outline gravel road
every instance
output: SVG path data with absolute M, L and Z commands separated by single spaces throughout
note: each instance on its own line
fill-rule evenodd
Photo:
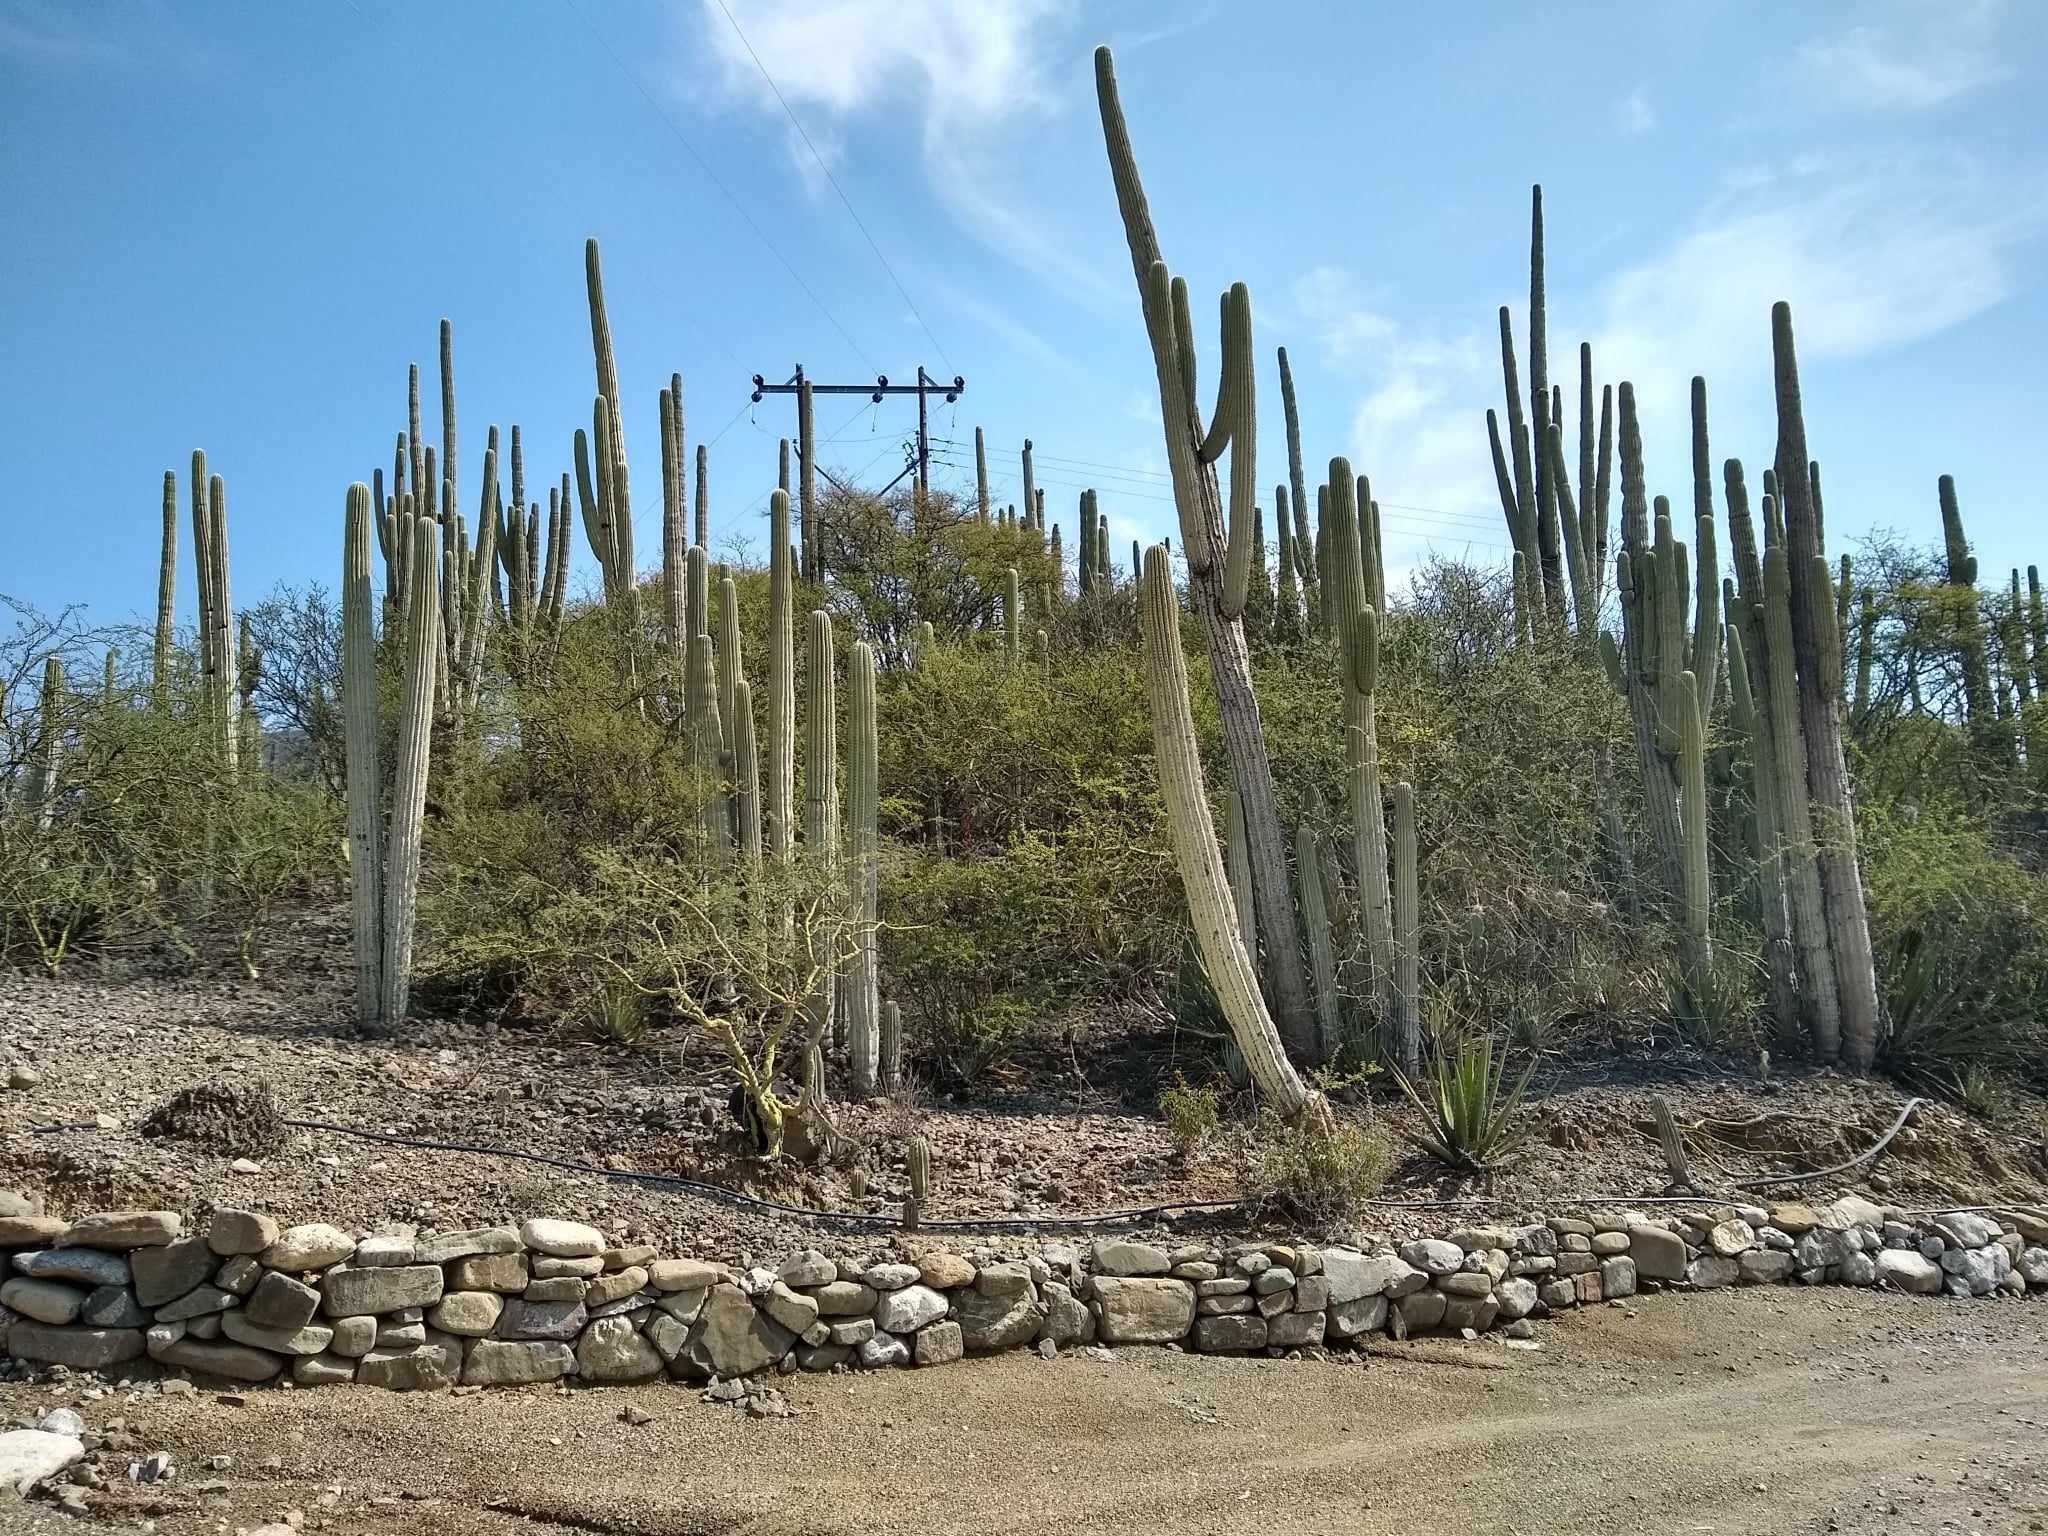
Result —
M 237 1403 L 113 1392 L 81 1409 L 94 1428 L 120 1418 L 145 1448 L 169 1450 L 180 1472 L 157 1489 L 122 1490 L 111 1527 L 182 1536 L 247 1529 L 298 1512 L 306 1530 L 494 1536 L 575 1531 L 648 1535 L 1178 1530 L 1605 1532 L 1999 1532 L 2048 1530 L 2048 1313 L 2030 1301 L 1957 1304 L 1854 1291 L 1766 1290 L 1642 1297 L 1542 1324 L 1536 1351 L 1439 1340 L 1315 1362 L 1239 1361 L 1141 1349 L 1048 1362 L 1020 1354 L 936 1371 L 789 1379 L 795 1420 L 754 1420 L 673 1386 L 403 1397 L 358 1388 L 251 1392 Z M 0 1417 L 14 1418 L 80 1397 L 71 1387 L 0 1388 Z M 77 1531 L 76 1522 L 37 1505 L 0 1514 L 7 1530 Z

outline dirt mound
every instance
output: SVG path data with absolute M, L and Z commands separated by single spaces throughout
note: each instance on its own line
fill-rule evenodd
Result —
M 261 1080 L 239 1083 L 214 1080 L 178 1090 L 151 1110 L 140 1123 L 143 1137 L 171 1140 L 224 1155 L 249 1156 L 269 1153 L 283 1144 L 286 1130 L 269 1084 Z

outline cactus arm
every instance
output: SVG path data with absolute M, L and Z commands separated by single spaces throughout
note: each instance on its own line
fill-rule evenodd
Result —
M 1582 637 L 1595 633 L 1598 623 L 1598 601 L 1592 590 L 1586 563 L 1581 522 L 1564 462 L 1561 429 L 1553 422 L 1546 436 L 1546 456 L 1549 462 L 1549 484 L 1557 506 L 1564 547 L 1564 562 L 1577 628 Z

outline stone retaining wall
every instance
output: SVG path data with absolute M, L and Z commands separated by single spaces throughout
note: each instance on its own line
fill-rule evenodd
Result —
M 1803 1205 L 1695 1207 L 1671 1218 L 1624 1210 L 1441 1229 L 1441 1236 L 1359 1234 L 1354 1247 L 1278 1242 L 1169 1246 L 1115 1237 L 959 1253 L 906 1236 L 745 1270 L 615 1242 L 589 1224 L 549 1219 L 465 1231 L 352 1234 L 319 1222 L 286 1228 L 256 1212 L 221 1208 L 189 1234 L 177 1212 L 115 1211 L 62 1221 L 19 1196 L 0 1195 L 0 1335 L 17 1371 L 59 1366 L 124 1375 L 131 1361 L 237 1382 L 348 1383 L 407 1390 L 555 1381 L 729 1380 L 766 1373 L 943 1364 L 1003 1349 L 1152 1344 L 1219 1353 L 1307 1351 L 1379 1334 L 1529 1332 L 1528 1319 L 1658 1287 L 1689 1289 L 1786 1282 L 1851 1284 L 1966 1298 L 2048 1291 L 2048 1220 L 2036 1214 L 1907 1216 L 1853 1196 L 1817 1210 Z

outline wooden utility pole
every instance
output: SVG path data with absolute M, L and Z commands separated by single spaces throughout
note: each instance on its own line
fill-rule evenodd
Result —
M 886 375 L 878 375 L 872 384 L 824 384 L 808 379 L 800 362 L 788 381 L 780 384 L 769 384 L 763 375 L 754 374 L 752 400 L 758 402 L 768 395 L 797 395 L 806 385 L 812 395 L 867 395 L 877 405 L 888 395 L 917 395 L 919 413 L 917 449 L 914 465 L 920 486 L 928 486 L 929 448 L 927 401 L 931 394 L 942 393 L 947 404 L 956 402 L 966 387 L 964 377 L 957 375 L 949 382 L 933 378 L 920 364 L 914 385 L 891 385 Z

